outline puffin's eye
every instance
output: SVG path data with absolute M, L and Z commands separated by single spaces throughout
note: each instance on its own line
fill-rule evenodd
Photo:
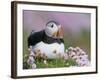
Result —
M 52 23 L 51 27 L 53 28 L 54 26 Z

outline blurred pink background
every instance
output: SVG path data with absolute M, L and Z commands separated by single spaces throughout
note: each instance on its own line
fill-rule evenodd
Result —
M 29 33 L 33 30 L 38 31 L 44 29 L 47 22 L 51 20 L 53 20 L 59 22 L 63 27 L 66 33 L 66 31 L 68 31 L 72 32 L 73 34 L 73 32 L 77 33 L 81 30 L 79 29 L 85 29 L 90 30 L 91 23 L 90 25 L 91 17 L 92 16 L 88 13 L 79 13 L 71 12 L 73 13 L 69 12 L 58 12 L 44 11 L 37 11 L 25 10 L 23 11 L 24 25 L 23 23 L 24 27 L 24 30 Z

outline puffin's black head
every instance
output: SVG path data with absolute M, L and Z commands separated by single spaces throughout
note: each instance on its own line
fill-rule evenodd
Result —
M 63 38 L 63 31 L 62 26 L 58 23 L 54 21 L 49 21 L 46 25 L 45 32 L 47 36 L 55 38 Z

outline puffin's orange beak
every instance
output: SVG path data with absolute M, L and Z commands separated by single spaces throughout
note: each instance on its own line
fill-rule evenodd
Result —
M 63 38 L 64 36 L 64 31 L 62 27 L 60 27 L 57 33 L 57 37 L 59 38 Z
M 63 38 L 64 36 L 64 32 L 62 27 L 59 27 L 58 31 L 53 33 L 52 37 L 53 36 L 55 38 Z

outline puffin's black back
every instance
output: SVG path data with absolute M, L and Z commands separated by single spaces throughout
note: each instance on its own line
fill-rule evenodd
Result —
M 44 33 L 44 31 L 39 31 L 41 32 L 35 32 L 31 34 L 30 35 L 28 38 L 28 48 L 30 46 L 34 46 L 35 45 L 39 42 L 42 41 Z
M 34 46 L 38 43 L 42 41 L 45 43 L 49 44 L 56 43 L 60 43 L 58 44 L 63 43 L 65 42 L 63 41 L 65 40 L 61 39 L 56 38 L 56 39 L 48 36 L 46 35 L 44 30 L 37 32 L 35 32 L 31 34 L 30 35 L 28 38 L 28 48 L 30 46 Z

